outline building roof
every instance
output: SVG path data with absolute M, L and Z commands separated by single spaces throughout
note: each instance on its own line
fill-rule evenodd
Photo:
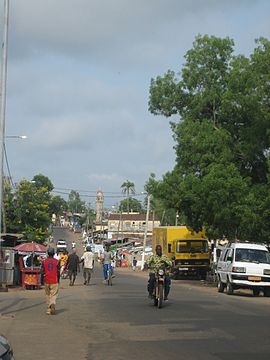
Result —
M 108 221 L 114 221 L 112 220 L 119 221 L 120 221 L 120 218 L 123 221 L 146 221 L 146 214 L 135 213 L 131 213 L 127 214 L 128 213 L 121 214 L 117 213 L 115 214 L 110 214 L 108 217 Z M 160 220 L 155 214 L 153 220 L 153 214 L 150 214 L 149 217 L 149 221 L 158 221 Z

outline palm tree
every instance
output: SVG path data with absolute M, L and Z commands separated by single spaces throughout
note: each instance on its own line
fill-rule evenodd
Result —
M 133 194 L 135 194 L 135 187 L 134 183 L 129 181 L 130 180 L 127 180 L 121 185 L 122 193 L 127 195 L 127 209 L 129 214 L 129 200 L 130 196 L 128 195 Z

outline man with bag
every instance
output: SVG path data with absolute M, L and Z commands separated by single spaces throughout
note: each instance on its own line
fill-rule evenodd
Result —
M 84 286 L 85 285 L 89 285 L 90 283 L 91 275 L 93 271 L 94 265 L 94 255 L 90 246 L 88 246 L 87 245 L 86 250 L 81 258 L 81 262 L 83 262 L 84 269 L 83 267 Z

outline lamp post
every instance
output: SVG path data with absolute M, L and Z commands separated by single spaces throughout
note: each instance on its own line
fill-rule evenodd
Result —
M 5 138 L 14 138 L 23 139 L 27 139 L 27 136 L 25 135 L 6 135 Z
M 5 124 L 6 95 L 7 71 L 7 59 L 8 37 L 8 32 L 9 10 L 9 0 L 4 0 L 4 8 L 3 31 L 2 53 L 1 66 L 1 78 L 0 101 L 0 238 L 1 241 L 2 228 L 2 213 L 3 191 L 3 173 L 4 151 Z M 0 286 L 3 289 L 7 289 L 6 284 L 6 280 L 4 277 L 6 277 L 5 260 L 3 257 L 2 242 L 0 241 L 0 259 L 3 265 L 2 269 L 3 273 L 3 279 L 0 279 L 0 285 L 4 284 L 4 288 Z
M 145 252 L 147 236 L 148 228 L 149 217 L 150 207 L 151 196 L 149 193 L 147 196 L 147 206 L 146 219 L 144 235 L 143 248 L 142 258 L 141 269 L 142 270 L 144 269 L 145 259 Z

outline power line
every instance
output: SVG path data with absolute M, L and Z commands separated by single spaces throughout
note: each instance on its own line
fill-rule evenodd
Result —
M 98 191 L 96 190 L 88 190 L 74 189 L 68 188 L 54 187 L 55 190 L 59 190 L 62 191 L 60 190 L 69 191 L 76 191 L 80 193 L 86 192 L 87 193 L 95 193 Z M 102 191 L 104 195 L 105 194 L 117 194 L 122 195 L 122 192 L 114 192 L 106 191 Z M 140 194 L 139 192 L 138 195 Z
M 120 195 L 111 195 L 103 196 L 106 198 L 125 198 L 127 197 L 123 194 L 118 194 Z M 69 195 L 71 193 L 56 190 L 52 190 L 52 192 L 59 194 L 65 195 Z M 96 195 L 90 195 L 84 194 L 80 194 L 81 197 L 94 198 L 96 198 Z M 134 197 L 146 195 L 144 194 L 133 194 Z

